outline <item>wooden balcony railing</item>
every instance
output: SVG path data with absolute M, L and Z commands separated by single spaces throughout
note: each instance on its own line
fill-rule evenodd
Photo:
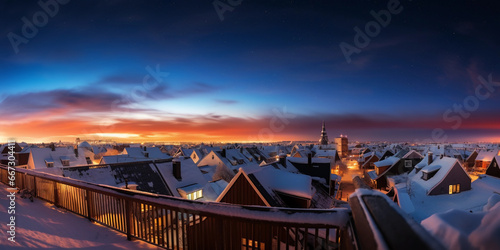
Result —
M 353 232 L 350 228 L 350 210 L 343 208 L 322 210 L 273 208 L 253 206 L 243 206 L 209 202 L 198 202 L 160 195 L 83 182 L 78 180 L 17 168 L 15 172 L 15 185 L 19 190 L 26 189 L 34 192 L 35 196 L 59 207 L 126 234 L 128 239 L 139 239 L 167 249 L 331 249 L 353 249 Z M 8 170 L 6 166 L 0 166 L 0 180 L 8 185 Z

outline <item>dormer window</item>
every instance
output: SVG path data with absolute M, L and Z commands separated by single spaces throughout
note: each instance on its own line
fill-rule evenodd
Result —
M 202 190 L 198 190 L 189 194 L 187 194 L 187 199 L 192 200 L 196 200 L 203 197 L 202 194 Z
M 65 156 L 62 156 L 60 157 L 61 163 L 63 166 L 68 166 L 70 165 L 70 161 L 69 157 Z
M 54 167 L 54 162 L 51 160 L 45 160 L 45 161 L 47 168 L 51 168 Z
M 202 186 L 198 184 L 192 184 L 184 187 L 178 188 L 177 189 L 177 190 L 181 196 L 183 198 L 191 200 L 195 200 L 199 199 L 203 197 L 203 193 Z
M 422 179 L 424 180 L 428 180 L 434 176 L 438 171 L 439 170 L 436 170 L 431 172 L 425 171 L 423 171 L 422 174 Z

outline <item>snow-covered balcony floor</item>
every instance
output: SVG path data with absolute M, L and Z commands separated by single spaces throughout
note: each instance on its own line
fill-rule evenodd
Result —
M 0 229 L 3 233 L 0 242 L 0 249 L 26 249 L 41 248 L 60 249 L 64 248 L 71 249 L 138 249 L 162 249 L 158 247 L 139 240 L 135 241 L 128 241 L 126 235 L 101 225 L 91 222 L 87 219 L 74 214 L 63 209 L 56 208 L 53 204 L 37 199 L 32 202 L 28 199 L 21 198 L 19 194 L 16 194 L 15 221 L 16 225 L 15 236 L 15 243 L 7 240 L 8 223 L 10 222 L 10 216 L 15 214 L 8 214 L 9 208 L 9 201 L 7 196 L 9 193 L 5 184 L 0 183 Z

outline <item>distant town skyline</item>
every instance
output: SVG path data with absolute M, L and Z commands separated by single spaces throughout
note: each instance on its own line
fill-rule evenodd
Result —
M 3 1 L 0 32 L 0 73 L 2 80 L 0 96 L 0 143 L 11 139 L 30 142 L 74 141 L 77 137 L 125 142 L 193 142 L 318 141 L 323 120 L 330 140 L 342 134 L 355 141 L 462 142 L 500 142 L 500 37 L 496 9 L 479 2 L 440 2 L 427 4 L 417 1 L 389 1 L 343 3 L 330 1 L 303 2 L 293 1 L 245 1 L 223 13 L 209 1 L 197 4 L 181 1 L 126 2 L 122 1 L 58 1 L 65 4 L 45 5 L 34 2 Z

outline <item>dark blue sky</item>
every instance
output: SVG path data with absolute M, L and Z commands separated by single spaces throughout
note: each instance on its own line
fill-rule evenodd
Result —
M 99 136 L 141 140 L 205 141 L 212 140 L 287 140 L 318 139 L 321 120 L 327 120 L 327 128 L 332 137 L 344 132 L 354 140 L 422 140 L 430 138 L 434 129 L 444 128 L 448 140 L 500 140 L 500 87 L 495 87 L 488 97 L 480 100 L 467 117 L 460 116 L 455 112 L 448 114 L 448 120 L 442 118 L 445 111 L 475 95 L 479 75 L 486 79 L 491 74 L 494 82 L 500 81 L 500 42 L 498 14 L 498 4 L 478 1 L 349 1 L 244 1 L 225 13 L 221 22 L 212 1 L 74 1 L 62 5 L 26 44 L 19 44 L 17 54 L 9 38 L 12 34 L 23 36 L 23 16 L 32 21 L 44 9 L 35 1 L 1 1 L 0 74 L 2 78 L 2 90 L 0 94 L 0 114 L 9 122 L 1 121 L 0 139 L 11 137 L 34 141 Z M 355 27 L 365 30 L 365 25 L 376 19 L 369 13 L 388 10 L 388 3 L 400 6 L 400 13 L 391 15 L 391 21 L 357 54 L 352 54 L 349 64 L 338 45 L 343 42 L 354 45 Z M 147 66 L 166 72 L 159 83 L 150 88 L 144 88 L 143 80 L 149 73 Z M 291 119 L 270 125 L 277 113 L 272 111 L 287 109 Z

